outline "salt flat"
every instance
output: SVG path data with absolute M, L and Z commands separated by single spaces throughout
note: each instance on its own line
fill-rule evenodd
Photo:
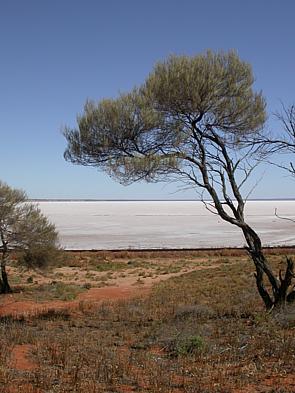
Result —
M 244 240 L 239 229 L 223 221 L 217 216 L 209 212 L 201 201 L 42 201 L 38 203 L 42 212 L 55 224 L 60 235 L 60 243 L 66 249 L 119 249 L 134 248 L 138 249 L 155 248 L 191 248 L 224 247 L 238 247 L 244 245 Z M 284 245 L 295 245 L 295 223 L 277 218 L 274 213 L 277 207 L 278 215 L 295 220 L 295 201 L 283 201 L 248 201 L 246 205 L 246 216 L 248 221 L 259 234 L 265 246 Z

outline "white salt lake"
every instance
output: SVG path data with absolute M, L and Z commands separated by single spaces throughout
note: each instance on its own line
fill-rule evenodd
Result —
M 144 249 L 161 248 L 165 249 L 232 247 L 241 247 L 245 244 L 240 230 L 232 225 L 223 221 L 216 215 L 210 213 L 201 201 L 42 201 L 38 203 L 41 210 L 56 226 L 59 233 L 60 243 L 65 249 L 80 250 L 103 249 Z M 280 216 L 295 220 L 295 201 L 291 200 L 268 201 L 248 201 L 246 205 L 246 219 L 253 227 L 261 237 L 264 246 L 295 245 L 295 223 L 288 220 L 280 219 L 275 216 L 275 208 Z

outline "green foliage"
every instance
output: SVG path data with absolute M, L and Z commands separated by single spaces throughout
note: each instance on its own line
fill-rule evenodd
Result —
M 22 251 L 20 262 L 28 266 L 44 267 L 56 257 L 58 252 L 57 243 L 58 235 L 54 225 L 50 223 L 37 206 L 29 202 L 24 191 L 11 188 L 6 184 L 0 181 L 0 236 L 2 256 L 1 263 L 2 279 L 0 279 L 0 292 L 8 292 L 11 290 L 7 280 L 6 267 L 10 250 L 14 249 Z
M 253 81 L 251 66 L 239 59 L 235 52 L 223 53 L 215 53 L 209 51 L 203 55 L 193 57 L 181 56 L 170 56 L 167 61 L 157 64 L 154 71 L 148 78 L 145 85 L 146 94 L 150 97 L 158 110 L 172 116 L 180 115 L 186 118 L 189 113 L 192 118 L 197 118 L 200 113 L 204 113 L 210 122 L 227 132 L 241 133 L 252 131 L 260 127 L 265 119 L 264 108 L 264 101 L 260 93 L 253 93 L 251 88 Z
M 103 100 L 97 103 L 87 102 L 82 115 L 77 118 L 78 129 L 65 128 L 64 134 L 68 142 L 65 158 L 73 163 L 99 167 L 123 183 L 128 183 L 143 179 L 147 181 L 167 180 L 171 175 L 184 176 L 191 175 L 186 168 L 193 163 L 192 159 L 196 160 L 196 168 L 199 163 L 199 147 L 196 140 L 195 125 L 197 124 L 205 142 L 212 145 L 211 134 L 212 130 L 229 145 L 233 143 L 236 147 L 242 135 L 258 133 L 265 122 L 265 102 L 261 94 L 252 91 L 253 77 L 250 64 L 241 61 L 235 52 L 221 53 L 209 52 L 192 57 L 184 56 L 171 56 L 165 61 L 158 64 L 142 86 L 126 94 L 121 94 L 117 99 Z
M 205 344 L 204 340 L 201 336 L 197 335 L 193 335 L 185 338 L 183 338 L 177 341 L 175 348 L 175 354 L 184 356 L 187 355 L 200 353 L 204 350 L 205 346 Z
M 45 268 L 50 264 L 56 264 L 56 261 L 61 257 L 60 251 L 58 248 L 51 245 L 43 245 L 42 247 L 34 246 L 30 247 L 22 252 L 19 259 L 19 263 L 30 268 L 31 267 Z
M 57 240 L 57 233 L 54 225 L 49 222 L 47 218 L 43 215 L 38 206 L 28 201 L 27 197 L 24 191 L 10 188 L 9 186 L 4 183 L 0 182 L 0 229 L 2 244 L 5 243 L 9 249 L 23 249 L 23 250 L 40 248 L 41 251 L 44 247 L 56 248 Z
M 14 218 L 17 214 L 22 215 L 22 204 L 24 204 L 26 200 L 26 195 L 24 191 L 10 188 L 8 185 L 0 181 L 0 208 L 1 228 L 4 232 L 5 227 L 8 227 L 15 224 Z

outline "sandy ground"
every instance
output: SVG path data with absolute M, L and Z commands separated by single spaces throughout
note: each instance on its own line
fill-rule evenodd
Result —
M 11 315 L 15 316 L 28 315 L 33 315 L 50 309 L 59 310 L 66 310 L 73 311 L 90 304 L 100 304 L 105 301 L 116 301 L 122 299 L 127 299 L 131 297 L 145 295 L 149 292 L 153 285 L 169 278 L 178 276 L 195 270 L 214 269 L 219 265 L 213 265 L 185 268 L 176 273 L 171 273 L 159 274 L 153 277 L 148 277 L 142 278 L 135 272 L 126 277 L 121 277 L 117 275 L 111 278 L 105 287 L 97 288 L 91 288 L 78 295 L 75 300 L 67 301 L 59 300 L 38 302 L 30 300 L 21 300 L 21 294 L 14 293 L 2 296 L 0 306 L 0 316 Z M 56 274 L 56 270 L 50 276 L 38 276 L 38 284 L 50 283 Z M 68 272 L 63 281 L 64 283 L 72 283 L 70 279 L 71 275 L 76 270 L 69 268 L 61 268 L 57 271 L 63 270 Z M 77 284 L 84 282 L 84 278 L 82 274 Z
M 96 306 L 104 302 L 118 301 L 122 299 L 127 299 L 136 296 L 143 296 L 148 294 L 153 285 L 169 278 L 178 276 L 187 272 L 200 269 L 214 269 L 218 265 L 209 265 L 190 268 L 184 268 L 180 271 L 176 273 L 160 274 L 153 277 L 146 277 L 139 280 L 138 272 L 134 271 L 126 277 L 116 275 L 110 279 L 108 286 L 100 288 L 91 288 L 84 292 L 78 295 L 76 299 L 72 301 L 63 301 L 59 300 L 42 302 L 19 300 L 20 296 L 16 293 L 1 296 L 0 311 L 0 316 L 12 316 L 17 317 L 34 315 L 45 312 L 48 310 L 66 310 L 72 313 L 78 312 L 82 308 Z M 10 356 L 10 367 L 21 372 L 34 371 L 38 366 L 32 359 L 31 354 L 35 347 L 30 344 L 21 344 L 13 347 Z M 50 283 L 55 276 L 62 273 L 64 278 L 63 280 L 66 284 L 71 282 L 71 277 L 75 276 L 78 269 L 71 267 L 63 267 L 55 269 L 48 275 L 35 273 L 35 279 L 37 279 L 39 284 Z M 79 270 L 80 275 L 79 284 L 85 280 L 85 274 L 83 275 L 83 269 Z M 18 273 L 16 268 L 9 268 L 10 275 Z M 29 393 L 34 386 L 28 385 L 23 388 Z M 24 281 L 29 275 L 28 271 L 23 277 Z M 8 391 L 12 393 L 14 388 L 10 386 Z
M 105 287 L 92 287 L 79 294 L 75 300 L 69 301 L 63 301 L 59 300 L 38 302 L 30 300 L 22 300 L 22 293 L 16 293 L 9 295 L 1 296 L 0 303 L 0 316 L 9 315 L 19 316 L 23 315 L 28 316 L 33 315 L 50 310 L 65 310 L 75 314 L 84 307 L 95 307 L 103 302 L 116 301 L 136 296 L 144 296 L 148 294 L 154 284 L 172 277 L 178 276 L 192 271 L 214 269 L 230 262 L 225 259 L 219 258 L 217 262 L 211 260 L 211 262 L 205 257 L 190 260 L 183 264 L 177 272 L 169 272 L 169 267 L 171 267 L 171 262 L 176 263 L 182 260 L 174 257 L 162 260 L 161 265 L 156 259 L 156 263 L 162 270 L 151 275 L 148 274 L 154 271 L 152 263 L 155 263 L 155 258 L 150 261 L 147 260 L 147 266 L 138 268 L 112 272 L 107 281 Z M 32 285 L 49 284 L 58 277 L 58 279 L 65 283 L 72 283 L 81 284 L 87 282 L 94 286 L 98 278 L 106 274 L 106 272 L 96 272 L 90 268 L 81 264 L 81 266 L 68 266 L 58 267 L 45 274 L 37 271 L 33 273 L 34 284 L 27 284 L 27 278 L 32 277 L 32 273 L 28 271 L 21 272 L 22 283 L 28 286 Z M 13 346 L 10 356 L 10 367 L 20 373 L 33 372 L 39 365 L 34 362 L 32 354 L 35 348 L 30 344 L 22 344 Z M 280 382 L 284 386 L 295 386 L 295 377 L 291 375 L 287 376 L 283 376 Z M 269 378 L 260 382 L 266 387 L 269 387 L 270 391 L 273 386 L 278 386 L 278 378 L 275 379 Z M 244 386 L 243 390 L 237 389 L 233 391 L 236 393 L 252 393 L 257 392 L 257 386 Z M 29 384 L 21 385 L 24 392 L 28 393 L 33 392 L 33 385 Z M 15 267 L 10 267 L 9 272 L 10 276 L 16 275 L 20 271 Z M 17 392 L 13 386 L 9 386 L 7 392 Z M 126 386 L 126 392 L 131 391 L 129 386 Z M 117 260 L 110 260 L 109 263 L 113 263 Z M 142 275 L 144 269 L 146 275 Z M 236 263 L 234 260 L 229 263 Z M 91 271 L 91 277 L 88 275 Z M 79 279 L 76 280 L 78 274 Z

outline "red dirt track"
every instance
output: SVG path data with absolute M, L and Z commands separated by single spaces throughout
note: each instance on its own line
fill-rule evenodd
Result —
M 0 316 L 6 316 L 10 315 L 15 316 L 28 315 L 32 315 L 44 312 L 49 309 L 60 310 L 74 310 L 78 308 L 81 303 L 85 303 L 98 304 L 104 301 L 117 301 L 123 299 L 131 298 L 131 297 L 143 294 L 147 294 L 151 287 L 145 286 L 140 288 L 133 286 L 121 286 L 123 287 L 109 286 L 111 287 L 95 288 L 88 289 L 88 291 L 78 295 L 77 299 L 72 301 L 63 301 L 59 300 L 55 301 L 42 302 L 38 303 L 33 301 L 16 301 L 13 294 L 4 296 L 0 305 Z

